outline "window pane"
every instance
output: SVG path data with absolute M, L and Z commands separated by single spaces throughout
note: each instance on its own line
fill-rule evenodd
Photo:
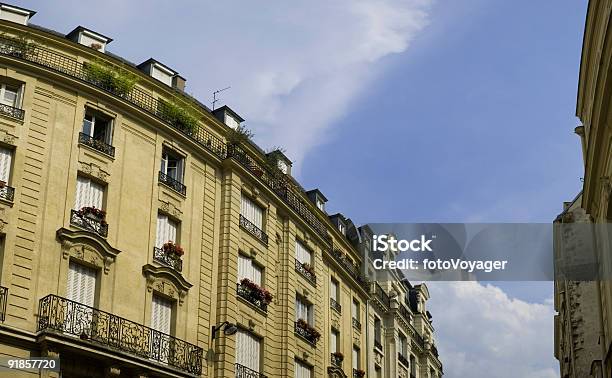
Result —
M 82 132 L 87 135 L 90 136 L 92 135 L 93 123 L 93 116 L 90 114 L 86 114 L 83 121 L 83 128 Z
M 10 106 L 15 107 L 17 99 L 18 89 L 11 87 L 6 87 L 4 93 L 3 99 L 3 103 Z

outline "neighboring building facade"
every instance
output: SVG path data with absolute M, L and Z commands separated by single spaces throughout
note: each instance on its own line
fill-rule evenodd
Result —
M 291 162 L 279 151 L 266 154 L 250 142 L 232 142 L 243 119 L 227 106 L 212 111 L 183 92 L 186 80 L 171 68 L 151 58 L 137 66 L 107 52 L 111 38 L 79 26 L 66 36 L 28 23 L 34 12 L 0 3 L 0 144 L 0 285 L 0 357 L 48 356 L 61 359 L 62 377 L 148 376 L 153 377 L 375 377 L 374 353 L 387 353 L 383 377 L 395 377 L 401 363 L 408 372 L 410 363 L 395 361 L 394 330 L 403 327 L 405 358 L 414 355 L 415 378 L 438 377 L 443 373 L 436 353 L 433 359 L 431 323 L 424 308 L 428 295 L 426 286 L 395 285 L 398 294 L 387 308 L 374 309 L 375 285 L 364 279 L 362 246 L 365 242 L 350 237 L 356 228 L 346 218 L 326 215 L 324 195 L 318 190 L 305 192 L 291 176 Z M 373 335 L 374 310 L 385 320 L 385 347 L 376 349 Z M 60 376 L 57 372 L 34 373 L 21 369 L 16 376 Z M 413 350 L 411 339 L 420 338 Z
M 591 222 L 597 224 L 608 224 L 612 222 L 612 144 L 610 94 L 612 90 L 611 72 L 612 45 L 608 42 L 612 39 L 612 32 L 609 27 L 612 5 L 612 0 L 590 0 L 585 24 L 578 90 L 577 108 L 576 113 L 582 123 L 575 131 L 580 136 L 585 170 L 582 194 L 572 203 L 567 204 L 565 210 L 557 219 L 556 223 Z M 595 242 L 596 261 L 602 281 L 593 282 L 555 281 L 555 307 L 559 314 L 555 316 L 555 355 L 560 360 L 561 377 L 595 377 L 600 378 L 612 376 L 612 284 L 608 278 L 612 276 L 612 255 L 610 251 L 610 237 L 600 232 Z

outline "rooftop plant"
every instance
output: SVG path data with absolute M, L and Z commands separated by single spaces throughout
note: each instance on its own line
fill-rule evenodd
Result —
M 29 34 L 22 34 L 18 36 L 14 36 L 4 33 L 0 33 L 0 38 L 4 40 L 10 42 L 6 45 L 1 47 L 1 49 L 6 50 L 5 52 L 11 55 L 22 57 L 27 57 L 32 56 L 35 52 L 35 48 L 39 46 L 37 43 L 32 41 Z
M 184 131 L 191 133 L 197 128 L 199 119 L 200 119 L 199 115 L 195 110 L 190 107 L 185 107 L 180 105 L 175 101 L 166 101 L 160 100 L 159 112 L 162 117 L 169 122 Z
M 130 92 L 135 86 L 138 81 L 138 76 L 121 67 L 113 66 L 103 61 L 97 59 L 84 63 L 84 67 L 86 79 L 102 87 L 111 91 L 120 96 L 124 96 Z
M 227 136 L 227 144 L 234 146 L 239 146 L 243 145 L 248 142 L 252 139 L 254 135 L 252 131 L 248 129 L 243 125 L 239 125 L 236 129 L 231 128 Z

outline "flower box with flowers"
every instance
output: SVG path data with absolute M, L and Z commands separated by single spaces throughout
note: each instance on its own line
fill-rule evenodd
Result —
M 302 319 L 298 319 L 296 323 L 296 330 L 300 335 L 304 337 L 310 341 L 314 344 L 320 339 L 321 333 L 307 322 L 306 320 Z
M 240 286 L 246 291 L 249 298 L 246 298 L 259 302 L 265 306 L 266 306 L 272 302 L 273 297 L 271 293 L 254 282 L 253 282 L 247 278 L 245 278 L 240 281 Z
M 361 378 L 365 377 L 365 371 L 361 369 L 354 369 L 353 372 L 353 377 L 356 378 Z
M 334 357 L 340 361 L 343 361 L 344 359 L 344 355 L 340 352 L 333 352 L 332 355 Z
M 105 223 L 106 212 L 102 209 L 97 208 L 93 206 L 86 206 L 81 208 L 78 212 L 79 216 L 96 220 L 102 222 L 100 223 Z
M 302 263 L 302 266 L 306 272 L 310 273 L 313 276 L 315 276 L 315 270 L 314 266 L 308 263 Z
M 167 241 L 167 242 L 163 244 L 162 249 L 168 256 L 174 256 L 178 258 L 179 258 L 184 255 L 184 251 L 181 246 L 171 241 Z

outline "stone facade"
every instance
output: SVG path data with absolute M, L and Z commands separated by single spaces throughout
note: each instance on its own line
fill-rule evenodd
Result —
M 376 355 L 372 333 L 373 313 L 385 318 L 384 377 L 409 376 L 407 372 L 399 373 L 394 348 L 394 328 L 401 328 L 411 337 L 424 339 L 414 344 L 416 378 L 437 378 L 443 373 L 432 339 L 433 328 L 423 305 L 428 297 L 426 285 L 393 284 L 397 291 L 389 308 L 375 307 L 375 285 L 364 279 L 364 241 L 351 237 L 358 231 L 344 218 L 342 227 L 317 206 L 290 174 L 280 176 L 266 165 L 266 155 L 249 141 L 238 147 L 228 142 L 232 130 L 220 117 L 181 91 L 185 80 L 163 65 L 149 60 L 138 67 L 105 52 L 110 39 L 79 27 L 67 36 L 23 23 L 4 20 L 0 12 L 0 83 L 19 89 L 15 106 L 0 105 L 0 148 L 10 152 L 10 177 L 0 185 L 0 232 L 2 241 L 0 307 L 0 357 L 51 357 L 60 359 L 63 377 L 89 376 L 222 377 L 293 377 L 298 363 L 311 369 L 312 377 L 358 377 L 363 369 L 367 377 L 375 377 Z M 213 331 L 213 326 L 229 322 L 258 340 L 261 346 L 258 372 L 237 364 L 237 336 Z M 261 270 L 261 286 L 271 293 L 272 301 L 266 305 L 240 293 L 239 256 L 244 256 Z M 77 264 L 95 273 L 95 292 L 91 307 L 69 299 L 71 264 Z M 96 215 L 75 207 L 79 179 L 103 189 L 100 203 L 105 215 Z M 172 254 L 156 246 L 160 215 L 180 225 L 175 238 L 185 254 Z M 319 340 L 298 335 L 296 320 L 296 295 L 312 305 L 314 326 L 321 334 Z M 92 61 L 137 79 L 136 85 L 126 90 L 92 75 Z M 113 137 L 104 140 L 83 135 L 84 121 L 90 113 L 113 126 L 107 130 Z M 154 328 L 154 297 L 172 304 L 169 335 Z M 241 207 L 244 195 L 264 212 L 260 228 L 243 220 Z M 296 263 L 296 240 L 311 252 L 314 280 Z M 174 180 L 159 169 L 170 153 L 181 165 L 181 179 Z M 330 334 L 332 329 L 339 334 L 338 351 L 346 357 L 337 365 L 332 364 Z M 164 110 L 172 104 L 198 120 L 196 126 Z M 60 376 L 52 371 L 35 372 L 16 369 L 14 376 Z M 332 280 L 338 284 L 337 304 L 330 306 L 330 287 Z M 173 74 L 166 82 L 152 76 L 155 69 Z M 397 306 L 403 300 L 406 311 L 399 317 Z M 415 293 L 415 306 L 410 307 L 410 293 Z

